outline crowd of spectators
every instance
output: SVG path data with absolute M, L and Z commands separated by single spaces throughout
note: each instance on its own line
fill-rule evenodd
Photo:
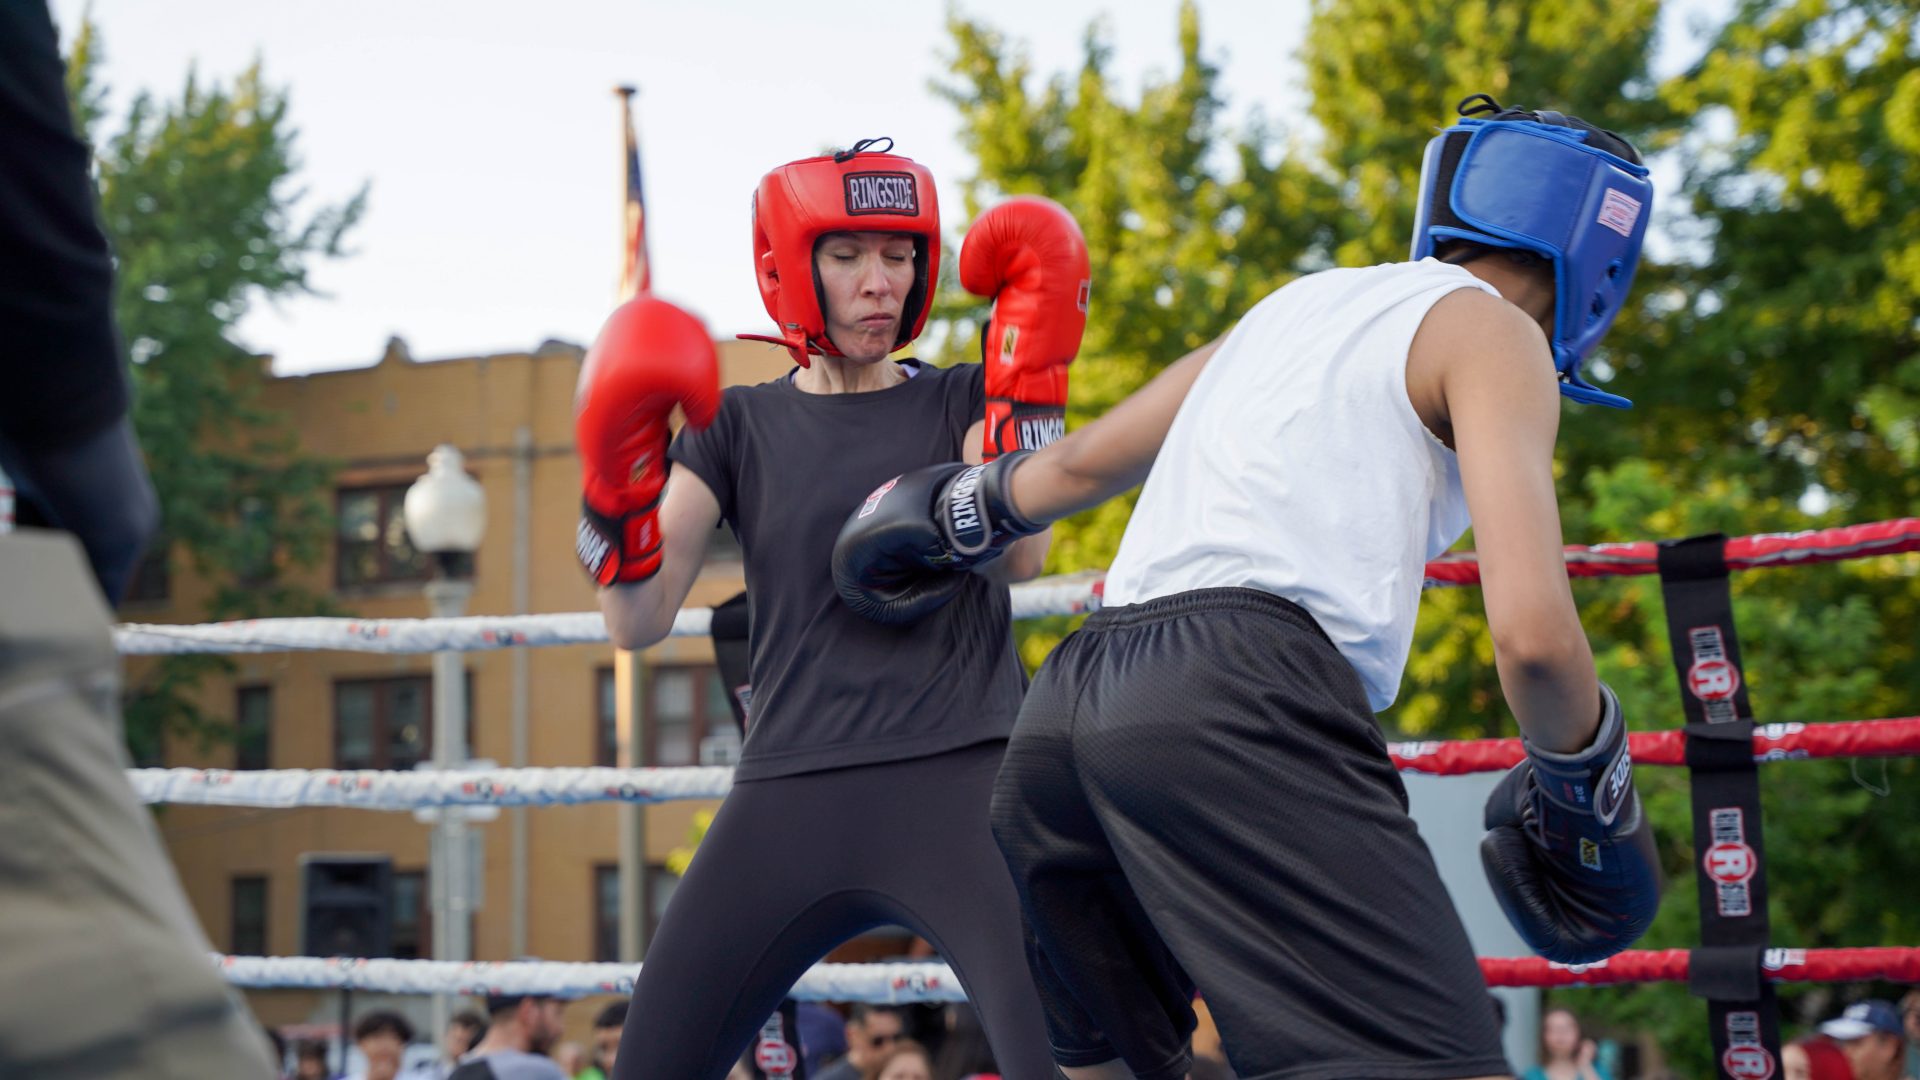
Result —
M 596 1013 L 587 1043 L 561 1041 L 564 1001 L 547 997 L 504 996 L 486 999 L 484 1011 L 457 1012 L 434 1046 L 419 1040 L 415 1026 L 400 1012 L 373 1008 L 356 1018 L 351 1029 L 354 1051 L 344 1070 L 330 1061 L 330 1046 L 322 1042 L 273 1040 L 286 1079 L 307 1080 L 610 1080 L 628 1003 L 612 1002 Z M 799 1051 L 809 1080 L 999 1080 L 990 1048 L 976 1014 L 968 1006 L 801 1005 L 798 1010 Z M 1879 999 L 1857 1000 L 1783 1045 L 1781 1080 L 1920 1080 L 1920 988 L 1896 1002 Z M 1588 1036 L 1575 1010 L 1558 1004 L 1541 1015 L 1537 1064 L 1521 1072 L 1519 1080 L 1672 1080 L 1672 1076 L 1618 1041 Z M 1233 1080 L 1234 1075 L 1202 1003 L 1196 1003 L 1203 1022 L 1194 1042 L 1193 1080 Z M 728 1080 L 765 1080 L 748 1054 Z

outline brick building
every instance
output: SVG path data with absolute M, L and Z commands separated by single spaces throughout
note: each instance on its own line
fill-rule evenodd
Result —
M 374 367 L 265 379 L 261 402 L 296 426 L 306 452 L 333 461 L 337 533 L 324 559 L 295 579 L 352 615 L 380 618 L 425 617 L 427 565 L 407 544 L 401 500 L 437 443 L 457 445 L 487 495 L 487 529 L 476 559 L 470 615 L 593 611 L 595 594 L 573 554 L 580 467 L 572 446 L 572 396 L 582 357 L 579 347 L 551 342 L 532 352 L 416 363 L 397 339 Z M 318 808 L 279 810 L 179 805 L 159 810 L 159 827 L 214 948 L 235 954 L 301 955 L 301 858 L 310 853 L 381 853 L 394 865 L 395 956 L 430 957 L 429 828 L 404 813 Z M 431 656 L 294 651 L 232 657 L 236 670 L 201 682 L 197 701 L 208 716 L 233 720 L 236 737 L 210 744 L 175 737 L 164 750 L 164 765 L 197 767 L 409 769 L 431 756 Z M 483 896 L 472 930 L 476 959 L 612 960 L 621 958 L 618 859 L 621 807 L 600 804 L 507 811 L 483 826 Z M 470 754 L 508 766 L 614 765 L 615 651 L 604 644 L 467 653 Z M 646 651 L 640 753 L 644 764 L 680 765 L 726 759 L 734 726 L 706 638 L 677 638 Z M 199 622 L 210 588 L 176 552 L 156 554 L 119 618 L 131 622 Z M 652 924 L 677 881 L 660 866 L 703 804 L 681 802 L 637 811 L 650 869 L 639 915 Z M 275 989 L 248 993 L 258 1017 L 275 1027 L 325 1026 L 336 1018 L 333 994 Z M 723 527 L 688 603 L 708 606 L 730 597 L 744 585 L 738 550 Z M 723 381 L 762 382 L 790 366 L 784 352 L 761 345 L 720 343 Z M 393 998 L 382 1003 L 401 1008 L 425 1024 L 427 998 Z M 570 1032 L 583 1035 L 598 1001 L 571 1009 Z M 128 684 L 136 688 L 154 660 L 130 658 Z

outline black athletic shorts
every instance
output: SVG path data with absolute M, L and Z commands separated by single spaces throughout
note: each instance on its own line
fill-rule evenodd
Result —
M 1174 1080 L 1186 1072 L 1196 983 L 1219 1027 L 1231 1065 L 1244 1080 L 1434 1080 L 1508 1073 L 1493 1008 L 1465 932 L 1407 809 L 1406 796 L 1356 674 L 1306 612 L 1284 599 L 1249 589 L 1206 589 L 1099 612 L 1050 655 L 1030 688 L 997 783 L 992 810 L 995 835 L 1011 867 L 1030 930 L 1029 951 L 1057 1063 L 1072 1067 L 1121 1058 L 1141 1080 Z

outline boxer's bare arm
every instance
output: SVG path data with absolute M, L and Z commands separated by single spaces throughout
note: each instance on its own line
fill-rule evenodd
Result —
M 1010 545 L 1002 556 L 979 566 L 974 572 L 997 584 L 1011 584 L 1031 580 L 1041 574 L 1051 541 L 1052 532 L 1050 527 L 1041 532 L 1021 539 Z M 983 458 L 985 419 L 972 424 L 963 438 L 963 460 L 968 464 L 980 464 Z
M 1103 415 L 1030 457 L 1014 471 L 1012 485 L 1015 502 L 1022 513 L 1037 521 L 1052 521 L 1100 504 L 1144 482 L 1188 391 L 1225 335 L 1177 360 L 1146 385 Z
M 658 520 L 664 542 L 660 572 L 643 582 L 602 588 L 597 595 L 611 640 L 616 647 L 629 650 L 643 648 L 667 637 L 703 563 L 708 539 L 720 522 L 720 507 L 710 488 L 688 468 L 674 467 L 666 486 Z
M 1407 362 L 1409 394 L 1432 428 L 1435 422 L 1420 405 L 1437 397 L 1442 411 L 1439 430 L 1457 450 L 1481 571 L 1482 587 L 1502 688 L 1523 731 L 1536 746 L 1555 752 L 1575 752 L 1588 746 L 1599 722 L 1599 694 L 1591 651 L 1573 600 L 1566 571 L 1553 471 L 1553 455 L 1561 406 L 1549 347 L 1540 326 L 1514 305 L 1476 289 L 1462 289 L 1435 303 L 1416 335 Z

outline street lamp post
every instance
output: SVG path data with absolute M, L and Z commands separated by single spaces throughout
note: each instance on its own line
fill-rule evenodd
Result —
M 484 532 L 485 500 L 481 485 L 466 473 L 460 450 L 444 443 L 428 454 L 428 471 L 409 488 L 404 501 L 405 525 L 414 548 L 432 558 L 435 572 L 425 588 L 432 618 L 463 616 L 472 591 L 473 556 Z M 467 823 L 458 810 L 441 809 L 436 818 L 430 873 L 433 959 L 462 962 L 471 959 L 471 915 L 475 907 Z M 433 767 L 442 771 L 463 767 L 469 756 L 466 740 L 466 687 L 461 653 L 442 649 L 433 658 Z M 443 994 L 434 996 L 434 1032 L 444 1031 L 451 1012 L 452 999 Z

